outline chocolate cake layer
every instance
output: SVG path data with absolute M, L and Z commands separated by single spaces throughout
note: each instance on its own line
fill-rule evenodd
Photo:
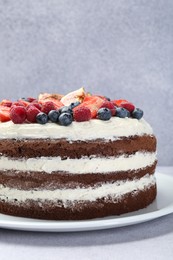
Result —
M 146 207 L 154 201 L 157 192 L 155 184 L 144 190 L 140 191 L 126 194 L 116 201 L 107 200 L 106 198 L 99 199 L 93 202 L 85 201 L 80 201 L 68 207 L 64 207 L 61 202 L 53 203 L 51 201 L 47 201 L 43 202 L 30 200 L 25 203 L 13 202 L 8 202 L 0 201 L 0 211 L 1 213 L 15 216 L 35 218 L 39 219 L 56 220 L 79 220 L 86 219 L 99 218 L 114 215 L 118 215 L 141 209 Z
M 52 139 L 28 139 L 22 140 L 6 139 L 0 140 L 0 154 L 4 156 L 15 158 L 20 158 L 24 157 L 27 158 L 42 157 L 40 156 L 51 157 L 59 156 L 62 158 L 80 158 L 83 156 L 90 156 L 94 155 L 106 157 L 111 156 L 116 156 L 125 154 L 132 154 L 138 151 L 156 152 L 156 139 L 154 135 L 145 135 L 143 136 L 136 136 L 128 138 L 124 137 L 115 141 L 95 140 L 91 141 L 78 141 L 70 142 L 64 139 L 50 140 Z
M 147 174 L 154 174 L 155 169 L 156 165 L 156 161 L 154 164 L 145 168 L 137 170 L 133 170 L 117 172 L 117 171 L 109 173 L 104 174 L 100 173 L 84 174 L 70 174 L 66 172 L 56 172 L 49 174 L 42 172 L 30 172 L 8 171 L 0 171 L 0 183 L 6 187 L 20 189 L 24 190 L 37 189 L 46 189 L 53 190 L 59 188 L 61 189 L 66 188 L 87 187 L 91 187 L 95 185 L 99 185 L 103 183 L 119 181 L 123 180 L 125 181 L 129 180 L 138 179 L 142 177 Z

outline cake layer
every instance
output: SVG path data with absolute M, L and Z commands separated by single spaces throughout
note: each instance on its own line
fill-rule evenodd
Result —
M 83 200 L 73 203 L 69 203 L 69 205 L 64 206 L 61 201 L 55 203 L 46 199 L 44 202 L 39 200 L 36 201 L 31 199 L 26 201 L 16 201 L 13 196 L 12 201 L 6 200 L 1 198 L 0 203 L 0 212 L 5 214 L 26 217 L 36 218 L 40 219 L 61 220 L 75 220 L 86 219 L 97 218 L 114 215 L 118 215 L 126 213 L 144 208 L 154 201 L 157 192 L 155 184 L 150 185 L 142 190 L 136 190 L 136 189 L 132 192 L 127 193 L 118 198 L 113 200 L 110 196 L 107 198 L 102 197 L 93 201 Z
M 75 141 L 80 140 L 80 141 L 100 139 L 111 140 L 116 140 L 120 137 L 127 137 L 136 135 L 141 136 L 145 134 L 150 135 L 154 133 L 151 127 L 143 118 L 139 120 L 132 118 L 124 118 L 112 117 L 110 120 L 106 121 L 95 119 L 89 121 L 83 122 L 78 123 L 78 122 L 73 121 L 73 123 L 67 127 L 63 127 L 60 125 L 52 123 L 47 123 L 46 125 L 36 124 L 14 124 L 10 121 L 2 124 L 0 124 L 0 139 L 44 139 L 48 138 L 53 139 L 60 139 L 64 138 L 71 141 Z
M 16 188 L 11 188 L 0 185 L 0 189 L 1 191 L 0 195 L 0 199 L 6 201 L 13 201 L 24 202 L 28 200 L 37 200 L 42 201 L 49 200 L 55 202 L 61 201 L 65 207 L 69 204 L 78 201 L 94 201 L 98 199 L 105 198 L 117 199 L 126 194 L 132 192 L 145 189 L 150 186 L 155 184 L 156 180 L 154 175 L 145 174 L 142 178 L 138 179 L 129 180 L 123 181 L 119 181 L 108 183 L 110 182 L 102 183 L 101 185 L 92 187 L 84 187 L 80 188 L 80 187 L 73 189 L 72 188 L 60 189 L 51 190 L 46 188 L 47 189 L 36 190 L 38 189 L 24 190 L 20 190 Z
M 62 161 L 61 157 L 44 157 L 24 159 L 15 159 L 2 156 L 0 158 L 0 170 L 6 170 L 27 171 L 34 171 L 50 173 L 57 171 L 64 171 L 72 174 L 81 173 L 79 174 L 94 173 L 100 173 L 100 172 L 104 173 L 117 171 L 136 170 L 140 168 L 144 168 L 153 164 L 156 160 L 156 153 L 144 152 L 137 152 L 130 155 L 125 154 L 117 157 L 111 156 L 113 157 L 83 157 L 79 159 L 74 159 L 68 158 Z
M 30 172 L 8 171 L 0 171 L 0 184 L 10 188 L 14 188 L 26 190 L 35 189 L 46 189 L 53 190 L 59 188 L 59 189 L 68 188 L 88 187 L 92 187 L 96 185 L 100 186 L 102 183 L 119 181 L 123 181 L 137 179 L 141 178 L 147 174 L 153 175 L 155 170 L 156 165 L 156 161 L 153 165 L 141 169 L 135 170 L 123 171 L 117 172 L 119 171 L 114 170 L 114 172 L 107 173 L 84 174 L 86 175 L 76 174 L 70 174 L 66 172 L 56 172 L 49 175 L 43 172 Z
M 42 156 L 46 157 L 53 156 L 51 157 L 59 156 L 62 158 L 80 158 L 83 156 L 89 156 L 93 155 L 102 156 L 117 156 L 123 154 L 130 154 L 134 153 L 138 151 L 155 152 L 156 150 L 156 140 L 155 136 L 151 135 L 144 135 L 142 136 L 134 136 L 130 138 L 125 137 L 118 140 L 108 142 L 104 140 L 92 140 L 87 142 L 85 141 L 78 141 L 70 142 L 66 140 L 59 140 L 44 139 L 46 140 L 38 139 L 17 140 L 9 139 L 0 139 L 0 153 L 5 156 L 18 158 L 23 157 L 27 158 L 38 157 Z

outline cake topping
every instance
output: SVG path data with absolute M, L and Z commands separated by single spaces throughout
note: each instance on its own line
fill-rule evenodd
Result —
M 66 95 L 44 93 L 39 95 L 37 99 L 32 97 L 24 98 L 20 99 L 17 101 L 13 102 L 9 100 L 5 99 L 0 102 L 0 122 L 12 121 L 14 124 L 31 123 L 37 123 L 44 124 L 50 121 L 65 126 L 71 125 L 72 121 L 80 122 L 87 121 L 91 119 L 98 119 L 106 121 L 115 116 L 115 117 L 124 118 L 128 117 L 133 118 L 140 120 L 143 116 L 143 112 L 140 108 L 136 108 L 134 104 L 124 99 L 114 100 L 110 100 L 110 99 L 100 95 L 94 95 L 90 93 L 85 92 L 84 88 L 81 88 L 72 92 L 71 92 Z

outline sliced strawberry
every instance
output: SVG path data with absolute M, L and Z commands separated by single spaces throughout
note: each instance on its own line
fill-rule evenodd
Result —
M 6 122 L 11 120 L 10 117 L 10 107 L 4 106 L 0 106 L 0 122 Z
M 82 107 L 86 107 L 90 109 L 91 113 L 91 118 L 96 118 L 97 112 L 102 105 L 104 101 L 103 99 L 97 96 L 87 96 L 85 100 L 85 97 L 84 100 L 80 105 L 75 108 L 74 107 L 74 111 L 79 108 Z
M 135 107 L 131 102 L 122 102 L 120 106 L 124 108 L 130 112 L 130 113 L 134 111 Z
M 129 102 L 129 101 L 122 99 L 118 100 L 115 100 L 111 101 L 115 104 L 114 105 L 119 107 L 119 105 L 120 107 L 122 103 L 126 103 Z
M 13 102 L 9 100 L 5 99 L 1 101 L 0 104 L 0 105 L 8 107 L 12 107 L 11 106 Z

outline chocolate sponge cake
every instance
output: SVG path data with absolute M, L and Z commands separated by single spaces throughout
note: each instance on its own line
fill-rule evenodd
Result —
M 53 220 L 72 220 L 89 219 L 114 215 L 118 215 L 143 208 L 152 203 L 157 194 L 156 181 L 154 173 L 157 161 L 156 156 L 156 139 L 150 126 L 142 117 L 142 112 L 127 101 L 108 101 L 99 96 L 88 97 L 85 93 L 85 97 L 74 105 L 67 105 L 64 97 L 57 101 L 50 99 L 45 102 L 37 100 L 41 108 L 35 114 L 34 123 L 27 119 L 32 117 L 27 115 L 28 107 L 35 111 L 31 101 L 24 101 L 17 110 L 16 105 L 12 103 L 9 109 L 9 120 L 3 120 L 1 115 L 0 132 L 0 213 L 25 217 Z M 19 111 L 22 106 L 21 111 L 26 111 L 26 116 L 19 115 Z M 55 123 L 51 116 L 56 114 L 57 118 Z M 50 109 L 50 101 L 54 104 L 54 109 Z M 14 120 L 20 120 L 24 117 L 23 122 L 18 123 Z M 47 108 L 47 112 L 42 110 L 43 105 Z M 66 117 L 61 122 L 60 117 Z M 7 106 L 4 111 L 8 111 Z M 3 102 L 1 106 L 5 107 Z M 61 103 L 60 107 L 56 106 Z

